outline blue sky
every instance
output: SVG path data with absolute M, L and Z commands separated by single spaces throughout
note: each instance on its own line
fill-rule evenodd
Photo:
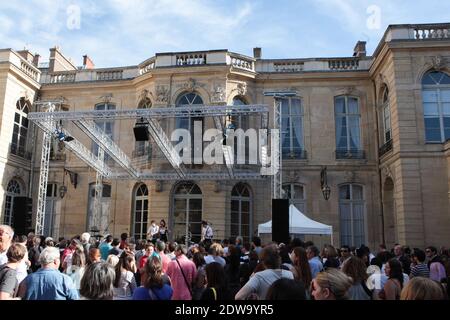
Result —
M 262 47 L 263 58 L 296 58 L 350 56 L 357 40 L 367 41 L 369 55 L 373 52 L 388 24 L 450 22 L 450 1 L 351 0 L 280 0 L 276 1 L 224 0 L 111 0 L 100 1 L 88 0 L 10 0 L 0 2 L 0 48 L 27 49 L 41 54 L 43 61 L 48 59 L 50 47 L 59 45 L 65 55 L 71 57 L 77 66 L 82 64 L 82 55 L 88 54 L 98 67 L 112 67 L 138 64 L 158 52 L 195 51 L 199 50 L 226 49 L 251 56 L 253 47 Z

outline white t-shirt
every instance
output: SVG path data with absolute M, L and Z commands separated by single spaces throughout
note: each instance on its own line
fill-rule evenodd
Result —
M 267 269 L 253 275 L 245 285 L 241 289 L 236 295 L 236 300 L 243 300 L 247 298 L 251 293 L 256 293 L 260 300 L 265 300 L 267 295 L 268 290 L 273 283 L 281 278 L 294 279 L 293 273 L 290 271 L 279 269 Z
M 0 253 L 0 265 L 2 265 L 8 262 L 8 259 L 6 254 L 7 252 L 7 250 L 3 251 L 5 252 Z
M 159 227 L 156 225 L 152 226 L 154 225 L 151 225 L 148 230 L 148 232 L 150 235 L 152 237 L 159 232 Z

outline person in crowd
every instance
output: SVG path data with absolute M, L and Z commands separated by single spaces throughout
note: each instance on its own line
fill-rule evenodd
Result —
M 445 292 L 443 287 L 440 283 L 430 279 L 426 277 L 415 277 L 409 281 L 401 291 L 400 300 L 445 300 Z
M 6 225 L 0 225 L 0 265 L 2 265 L 8 262 L 7 252 L 10 246 L 11 246 L 12 240 L 14 236 L 14 232 L 13 230 L 10 226 Z
M 403 287 L 404 281 L 401 262 L 400 262 L 397 257 L 389 260 L 385 266 L 385 273 L 388 279 L 384 285 L 383 289 L 379 292 L 379 298 L 382 300 L 399 300 L 401 291 Z
M 352 256 L 347 261 L 342 269 L 342 271 L 348 276 L 352 278 L 352 285 L 348 290 L 347 294 L 350 300 L 372 300 L 372 292 L 367 288 L 366 281 L 368 277 L 366 270 L 366 266 L 364 261 L 360 258 Z
M 155 254 L 154 249 L 154 244 L 150 242 L 148 242 L 145 246 L 145 253 L 138 262 L 138 270 L 142 270 L 147 262 L 147 260 Z
M 197 272 L 196 265 L 186 257 L 186 248 L 184 245 L 178 244 L 175 249 L 176 258 L 170 262 L 168 267 L 167 274 L 170 278 L 172 283 L 173 293 L 172 300 L 192 300 L 192 283 L 196 276 Z
M 348 300 L 347 293 L 353 283 L 353 279 L 345 274 L 345 273 L 338 269 L 330 268 L 325 271 L 319 272 L 312 282 L 311 289 L 311 294 L 314 300 Z
M 22 261 L 25 257 L 27 251 L 25 247 L 21 244 L 16 243 L 9 246 L 6 254 L 7 258 L 7 263 L 0 265 L 0 300 L 8 300 L 13 299 L 17 290 L 19 283 L 17 279 L 17 271 Z
M 171 300 L 173 294 L 173 290 L 168 281 L 167 275 L 165 281 L 164 276 L 162 269 L 162 265 L 161 260 L 157 257 L 153 255 L 147 262 L 144 268 L 143 286 L 136 289 L 133 294 L 133 300 Z
M 83 247 L 85 256 L 85 261 L 89 261 L 89 250 L 91 246 L 90 240 L 91 236 L 90 233 L 86 232 L 83 232 L 80 237 L 80 241 Z
M 39 259 L 40 255 L 43 250 L 43 248 L 40 244 L 40 237 L 36 236 L 34 236 L 31 242 L 30 247 L 28 254 L 31 265 L 30 267 L 32 272 L 36 271 L 40 268 L 40 264 Z M 61 257 L 66 248 L 64 248 L 60 253 Z
M 428 246 L 425 251 L 428 259 L 428 267 L 430 271 L 430 279 L 440 282 L 447 277 L 444 265 L 441 257 L 437 255 L 437 249 L 432 246 Z
M 62 273 L 58 270 L 60 263 L 60 254 L 58 248 L 54 247 L 47 247 L 42 252 L 39 259 L 42 267 L 37 271 L 28 275 L 19 287 L 18 295 L 24 299 L 29 300 L 77 300 L 79 297 L 78 293 L 71 278 L 67 275 Z
M 62 271 L 66 273 L 67 273 L 68 268 L 70 268 L 72 261 L 73 254 L 78 250 L 79 251 L 84 255 L 84 249 L 80 241 L 74 238 L 75 239 L 72 239 L 68 248 L 64 251 L 63 256 L 61 259 L 62 265 Z
M 128 246 L 128 234 L 126 233 L 122 233 L 120 236 L 120 242 L 119 249 L 121 250 L 125 250 Z
M 28 240 L 27 236 L 23 235 L 22 235 L 18 237 L 18 241 L 16 243 L 21 245 L 25 248 L 26 252 L 24 257 L 20 263 L 16 271 L 17 271 L 17 279 L 19 284 L 25 279 L 28 274 L 28 271 L 31 265 L 31 262 L 29 261 L 27 245 Z
M 256 253 L 259 257 L 260 252 L 262 251 L 261 242 L 261 238 L 256 236 L 255 235 L 252 239 L 252 248 Z
M 123 251 L 119 259 L 119 263 L 116 265 L 115 270 L 116 274 L 114 284 L 114 300 L 131 300 L 133 293 L 137 286 L 134 275 L 136 271 L 136 266 L 135 262 L 134 255 L 127 252 Z
M 196 267 L 197 271 L 196 276 L 194 280 L 192 285 L 193 287 L 192 291 L 193 293 L 193 300 L 200 300 L 201 297 L 206 285 L 206 273 L 205 268 L 206 264 L 205 262 L 203 253 L 199 252 L 195 252 L 193 255 L 192 261 L 193 261 Z
M 290 271 L 292 268 L 292 262 L 290 258 L 288 246 L 282 243 L 282 244 L 279 245 L 279 254 L 281 258 L 281 269 L 288 270 Z
M 290 255 L 291 260 L 293 265 L 291 270 L 293 273 L 295 281 L 296 280 L 303 283 L 303 285 L 306 291 L 306 296 L 309 297 L 310 287 L 312 279 L 312 275 L 306 252 L 306 250 L 302 247 L 295 247 L 292 251 Z
M 342 245 L 340 251 L 340 259 L 339 257 L 340 263 L 340 268 L 342 268 L 345 263 L 350 257 L 351 256 L 350 247 L 347 245 Z
M 249 261 L 249 257 L 251 248 L 251 244 L 248 242 L 244 242 L 244 243 L 241 249 L 241 258 L 240 256 L 241 263 L 248 263 Z
M 152 220 L 149 227 L 147 231 L 147 239 L 155 243 L 159 236 L 159 226 L 157 225 L 156 224 L 155 220 Z
M 224 257 L 228 256 L 228 248 L 230 244 L 230 243 L 229 239 L 223 239 L 222 241 L 223 253 Z
M 213 230 L 212 228 L 207 221 L 203 220 L 201 223 L 202 228 L 201 231 L 201 241 L 200 241 L 205 247 L 211 244 L 214 237 Z
M 325 246 L 324 255 L 324 261 L 323 266 L 325 270 L 328 268 L 339 268 L 340 264 L 340 263 L 336 249 L 331 245 L 327 245 Z
M 241 265 L 240 257 L 240 253 L 238 249 L 234 245 L 230 245 L 229 247 L 227 260 L 229 261 L 224 268 L 225 273 L 227 278 L 232 297 L 234 297 L 241 287 L 242 282 L 241 281 L 243 276 L 247 277 L 244 284 L 247 282 L 250 275 L 249 267 L 249 263 L 244 261 Z
M 378 252 L 378 253 L 382 252 L 386 252 L 387 250 L 387 248 L 385 244 L 383 243 L 381 244 L 379 244 L 378 249 L 379 247 Z
M 166 245 L 164 241 L 160 240 L 159 239 L 156 243 L 156 251 L 159 256 L 162 263 L 162 269 L 163 273 L 166 273 L 167 271 L 168 266 L 171 260 L 165 253 Z
M 261 253 L 261 261 L 265 269 L 265 270 L 255 273 L 245 285 L 238 292 L 235 297 L 236 300 L 244 300 L 252 296 L 256 296 L 257 298 L 262 300 L 266 298 L 268 290 L 272 283 L 281 278 L 295 279 L 291 271 L 289 271 L 280 269 L 281 263 L 281 259 L 279 255 L 279 248 L 275 245 L 270 245 L 265 247 Z
M 165 243 L 168 241 L 168 235 L 169 231 L 166 225 L 166 223 L 164 219 L 163 218 L 160 222 L 159 227 L 159 239 Z
M 243 243 L 243 238 L 241 236 L 237 236 L 235 239 L 234 244 L 236 247 L 237 248 L 240 250 L 242 249 Z
M 410 274 L 410 271 L 411 261 L 407 255 L 405 254 L 404 247 L 403 247 L 399 244 L 398 244 L 394 246 L 394 254 L 396 259 L 400 261 L 402 265 L 402 269 L 404 273 L 409 274 Z
M 80 300 L 112 300 L 114 295 L 114 284 L 116 273 L 114 269 L 110 264 L 106 262 L 101 261 L 99 262 L 93 263 L 87 266 L 84 273 L 80 283 Z
M 100 251 L 102 260 L 105 261 L 106 261 L 109 255 L 110 250 L 112 249 L 112 245 L 113 237 L 112 235 L 107 235 L 104 242 L 99 246 Z
M 101 260 L 101 254 L 100 249 L 94 247 L 90 247 L 88 255 L 88 259 L 86 262 L 86 264 L 90 264 L 94 263 L 102 261 Z
M 234 299 L 228 286 L 227 278 L 225 274 L 224 269 L 218 262 L 212 262 L 214 263 L 207 264 L 205 268 L 206 274 L 206 280 L 207 284 L 206 288 L 203 292 L 201 300 L 210 300 L 214 301 L 223 300 L 230 300 Z
M 115 255 L 109 255 L 107 259 L 106 260 L 107 263 L 111 265 L 111 266 L 115 268 L 116 266 L 119 262 L 119 257 Z
M 430 271 L 427 264 L 425 263 L 426 255 L 424 251 L 417 248 L 415 248 L 412 255 L 412 262 L 413 260 L 410 276 L 409 274 L 410 279 L 414 277 L 424 277 L 429 278 L 430 276 Z
M 277 280 L 272 284 L 267 293 L 266 300 L 307 300 L 306 290 L 305 286 L 302 281 L 287 279 L 284 278 Z
M 46 237 L 44 243 L 45 243 L 45 247 L 50 247 L 48 246 L 55 247 L 56 245 L 54 239 L 51 237 Z
M 226 264 L 226 262 L 224 258 L 222 258 L 223 250 L 223 249 L 220 243 L 213 243 L 210 247 L 208 251 L 208 255 L 206 257 L 205 255 L 205 260 L 206 264 L 216 262 L 220 264 L 221 264 L 223 268 Z
M 113 254 L 114 254 L 120 257 L 123 251 L 124 250 L 120 249 L 120 240 L 118 238 L 114 238 L 111 244 L 112 247 L 108 254 L 108 255 Z
M 307 255 L 309 263 L 311 270 L 313 280 L 319 272 L 323 271 L 323 267 L 322 263 L 319 258 L 319 251 L 317 247 L 313 246 L 309 246 L 306 250 Z
M 75 250 L 72 254 L 70 258 L 70 264 L 66 267 L 65 273 L 70 276 L 74 284 L 76 289 L 79 290 L 80 288 L 80 283 L 84 273 L 86 264 L 86 257 L 84 253 L 84 248 L 81 244 L 77 245 Z
M 177 244 L 173 242 L 169 242 L 167 246 L 167 251 L 168 249 L 167 256 L 172 260 L 174 260 L 176 256 L 175 253 L 176 246 Z
M 378 299 L 378 295 L 382 288 L 381 283 L 381 279 L 383 275 L 386 279 L 387 282 L 387 277 L 381 273 L 382 264 L 381 259 L 380 260 L 377 254 L 377 257 L 373 258 L 371 261 L 371 265 L 367 268 L 366 272 L 368 276 L 367 280 L 366 281 L 366 286 L 372 293 L 372 299 L 376 300 Z

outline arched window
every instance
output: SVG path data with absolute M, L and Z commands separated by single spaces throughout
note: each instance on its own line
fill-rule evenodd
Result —
M 131 231 L 132 229 L 132 235 L 136 240 L 141 239 L 146 239 L 146 235 L 148 222 L 148 196 L 149 194 L 147 186 L 145 184 L 141 184 L 136 189 L 134 193 L 134 202 L 133 215 L 132 226 Z
M 12 226 L 14 221 L 13 220 L 13 213 L 14 207 L 13 209 L 14 199 L 15 197 L 20 196 L 21 192 L 21 188 L 19 183 L 15 180 L 11 180 L 8 184 L 7 186 L 5 202 L 5 207 L 3 223 L 7 225 Z
M 98 198 L 97 204 L 95 200 L 95 195 L 96 191 L 95 188 L 96 184 L 92 182 L 89 186 L 89 203 L 87 223 L 87 230 L 90 231 L 96 229 L 103 234 L 108 231 L 110 224 L 110 218 L 111 196 L 111 185 L 105 184 L 101 188 L 101 197 Z
M 135 143 L 135 147 L 134 156 L 138 157 L 146 155 L 151 155 L 151 142 L 149 141 L 136 141 Z M 152 106 L 151 100 L 147 98 L 142 99 L 138 105 L 138 109 L 150 109 Z
M 29 102 L 24 99 L 26 98 L 20 98 L 16 104 L 16 109 L 15 113 L 14 122 L 13 132 L 11 144 L 11 153 L 25 158 L 26 152 L 26 146 L 28 127 L 29 125 L 27 117 L 29 112 L 30 107 Z
M 192 182 L 183 182 L 175 186 L 172 196 L 173 205 L 171 221 L 173 241 L 186 243 L 186 240 L 195 242 L 199 242 L 201 237 L 202 205 L 202 192 L 198 185 Z
M 249 126 L 249 117 L 246 115 L 242 115 L 238 116 L 233 116 L 231 117 L 231 121 L 236 129 L 242 128 L 244 131 L 248 130 Z M 242 106 L 247 105 L 246 101 L 241 97 L 237 96 L 233 98 L 232 106 Z
M 389 142 L 392 138 L 391 127 L 391 112 L 389 98 L 389 90 L 386 88 L 383 95 L 383 103 L 382 108 L 383 112 L 383 119 L 384 139 L 384 143 L 385 143 Z
M 249 242 L 252 234 L 252 200 L 251 191 L 248 185 L 243 183 L 239 183 L 234 186 L 231 195 L 231 211 L 230 232 L 230 236 L 234 238 L 238 236 L 242 236 L 245 242 Z
M 340 226 L 340 234 L 341 246 L 346 245 L 359 247 L 362 244 L 366 244 L 365 221 L 365 208 L 363 194 L 363 187 L 355 184 L 347 184 L 339 187 L 339 204 Z
M 304 148 L 303 127 L 303 108 L 300 97 L 295 97 L 293 98 L 289 98 L 281 99 L 282 106 L 281 107 L 282 117 L 281 140 L 280 142 L 282 146 L 282 154 L 284 159 L 300 159 L 305 158 Z
M 347 96 L 340 96 L 335 98 L 335 110 L 336 132 L 336 159 L 349 158 L 363 158 L 363 153 L 361 150 L 361 146 L 360 111 L 358 98 Z
M 282 188 L 283 188 L 283 198 L 285 199 L 289 199 L 290 204 L 292 204 L 296 206 L 298 210 L 299 210 L 303 213 L 305 213 L 305 195 L 304 188 L 302 185 L 296 184 L 284 184 Z
M 55 206 L 58 199 L 58 195 L 57 184 L 53 183 L 47 184 L 46 203 L 45 211 L 44 226 L 44 235 L 54 237 L 55 222 L 56 214 Z
M 197 162 L 201 163 L 203 158 L 202 155 L 204 150 L 198 150 L 194 149 L 194 126 L 195 122 L 200 122 L 202 130 L 201 134 L 203 135 L 203 126 L 204 118 L 199 115 L 199 117 L 176 117 L 176 129 L 185 129 L 189 131 L 191 135 L 191 147 L 192 153 L 190 158 L 192 163 L 196 160 L 195 155 L 199 155 L 200 157 Z M 194 92 L 184 93 L 177 99 L 176 106 L 181 108 L 186 107 L 197 105 L 203 105 L 203 100 L 198 94 Z M 183 156 L 183 152 L 182 150 L 180 156 Z M 187 159 L 184 160 L 187 161 Z
M 424 76 L 422 80 L 422 91 L 425 127 L 425 136 L 426 142 L 444 142 L 450 138 L 450 76 L 442 72 L 436 71 L 429 71 Z
M 102 120 L 100 121 L 95 121 L 95 123 L 106 135 L 112 139 L 114 139 L 114 120 Z M 100 111 L 115 110 L 116 108 L 115 104 L 104 102 L 106 103 L 102 103 L 95 105 L 95 109 L 96 111 Z M 96 156 L 98 153 L 99 146 L 95 143 L 93 143 L 93 149 L 92 151 Z M 109 161 L 111 159 L 109 155 L 105 153 L 104 157 L 105 161 Z

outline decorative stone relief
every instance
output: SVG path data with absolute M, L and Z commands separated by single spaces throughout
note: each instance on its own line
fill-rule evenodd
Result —
M 23 180 L 25 175 L 25 170 L 22 168 L 16 168 L 13 173 L 14 177 L 15 177 L 19 178 Z
M 212 96 L 212 102 L 215 103 L 225 102 L 225 87 L 221 84 L 214 84 L 211 96 Z
M 446 67 L 448 61 L 447 60 L 447 59 L 441 56 L 434 56 L 430 58 L 429 58 L 427 62 L 428 65 L 434 69 L 438 71 L 440 71 Z
M 109 93 L 105 94 L 106 95 L 100 97 L 100 98 L 102 101 L 103 102 L 107 104 L 110 103 L 113 97 L 113 94 L 112 93 Z
M 156 86 L 156 102 L 159 103 L 167 103 L 169 98 L 169 89 L 167 85 L 160 85 Z
M 349 182 L 355 182 L 356 177 L 356 173 L 353 171 L 346 171 L 345 173 L 346 181 Z
M 145 99 L 150 99 L 150 101 L 153 97 L 153 94 L 148 90 L 147 89 L 143 89 L 140 93 L 138 99 L 138 101 L 143 101 Z
M 383 167 L 382 170 L 384 176 L 393 179 L 393 176 L 391 171 L 389 167 L 387 166 L 385 167 Z
M 300 173 L 299 171 L 295 171 L 291 170 L 292 171 L 288 171 L 285 176 L 285 181 L 289 183 L 294 183 L 298 182 L 298 181 L 300 177 Z

